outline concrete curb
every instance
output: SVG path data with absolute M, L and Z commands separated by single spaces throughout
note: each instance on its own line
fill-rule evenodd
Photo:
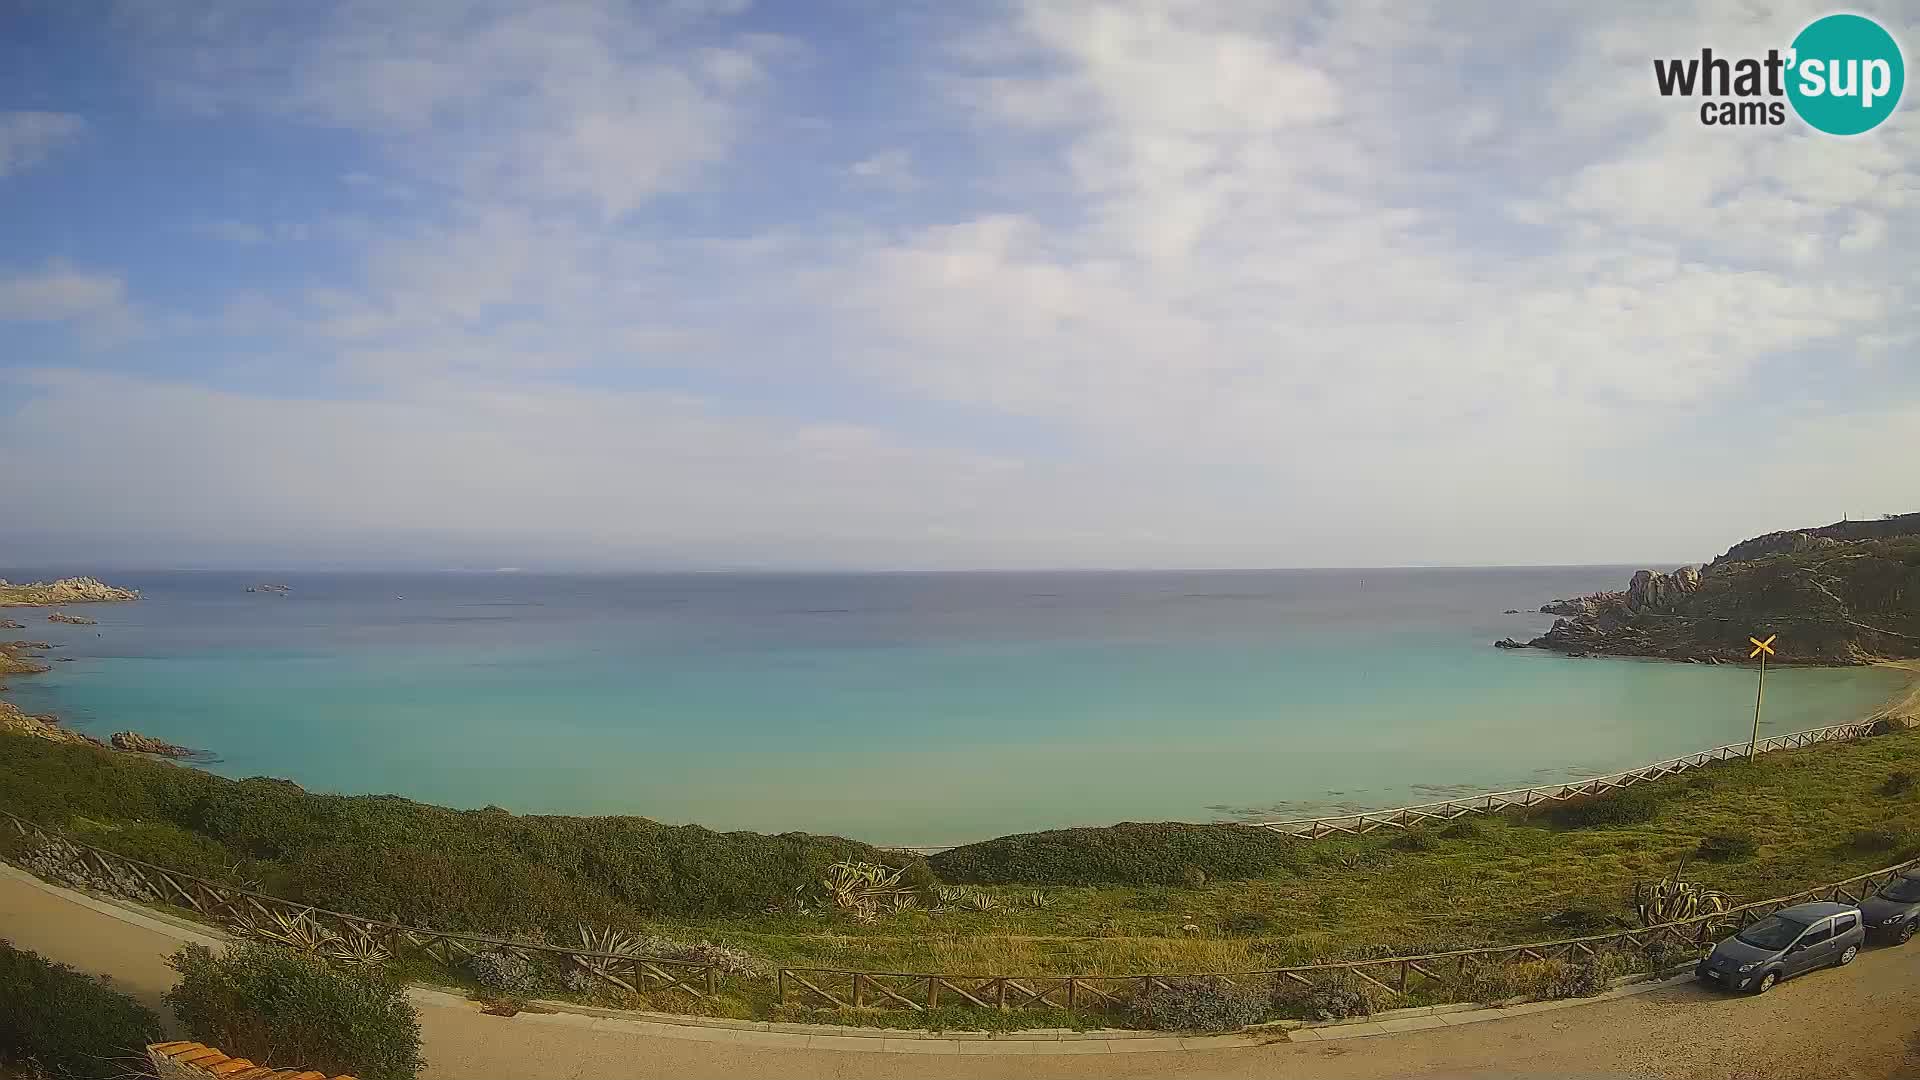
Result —
M 1472 1024 L 1619 999 L 1675 986 L 1690 980 L 1691 974 L 1619 986 L 1595 997 L 1522 1003 L 1498 1008 L 1458 1004 L 1401 1009 L 1352 1020 L 1317 1023 L 1277 1021 L 1233 1033 L 1210 1035 L 1172 1035 L 1155 1031 L 1039 1029 L 1014 1032 L 936 1032 L 743 1020 L 619 1010 L 552 1001 L 532 1002 L 540 1011 L 521 1011 L 510 1022 L 630 1033 L 643 1036 L 771 1048 L 798 1048 L 847 1052 L 974 1056 L 1107 1054 L 1242 1049 L 1282 1042 L 1325 1042 Z M 92 911 L 183 942 L 222 947 L 231 939 L 214 929 L 113 898 L 100 897 L 48 883 L 19 868 L 0 862 L 0 876 L 26 883 Z M 409 987 L 409 998 L 419 1007 L 479 1011 L 480 1004 L 460 994 L 416 984 Z

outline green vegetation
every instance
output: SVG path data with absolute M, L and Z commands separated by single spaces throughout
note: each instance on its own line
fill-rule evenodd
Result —
M 0 807 L 68 830 L 77 840 L 305 902 L 368 915 L 396 914 L 423 925 L 576 943 L 580 921 L 688 949 L 727 948 L 761 974 L 779 966 L 978 974 L 1238 971 L 1566 937 L 1637 925 L 1633 886 L 1675 873 L 1740 902 L 1769 898 L 1920 855 L 1920 799 L 1890 799 L 1879 792 L 1920 755 L 1920 729 L 1720 765 L 1526 816 L 1463 819 L 1440 828 L 1305 842 L 1247 826 L 1129 825 L 1008 837 L 918 860 L 902 859 L 897 887 L 915 902 L 844 906 L 821 901 L 834 862 L 887 862 L 887 856 L 846 840 L 677 830 L 634 819 L 521 818 L 496 810 L 455 812 L 392 799 L 319 797 L 278 781 L 229 781 L 168 763 L 0 735 Z M 516 972 L 442 967 L 409 954 L 395 973 L 452 986 L 511 981 L 515 992 L 638 1008 L 865 1023 L 867 1014 L 777 1004 L 771 977 L 729 976 L 719 996 L 697 1002 L 667 989 L 628 995 L 547 970 L 528 991 Z M 973 1013 L 943 1002 L 933 1027 L 1037 1025 L 1041 1016 Z M 1721 863 L 1697 857 L 1704 837 L 1747 835 L 1755 850 Z M 1542 971 L 1514 994 L 1579 981 L 1573 973 Z M 1301 1015 L 1342 1006 L 1331 1000 L 1287 1004 Z M 0 851 L 20 858 L 24 842 L 0 829 Z M 684 877 L 663 880 L 684 857 Z M 920 1023 L 904 1010 L 888 1023 Z M 1189 887 L 1189 866 L 1206 877 Z
M 421 1066 L 419 1023 L 401 982 L 373 969 L 335 969 L 318 959 L 287 949 L 244 943 L 229 948 L 217 957 L 203 946 L 189 945 L 168 959 L 182 978 L 168 994 L 168 1003 L 193 1038 L 239 1058 L 317 1071 L 327 1075 L 352 1074 L 364 1080 L 412 1080 Z
M 1697 856 L 1711 862 L 1728 862 L 1753 856 L 1758 850 L 1758 842 L 1749 831 L 1742 829 L 1723 829 L 1712 832 L 1702 838 L 1697 850 Z
M 0 940 L 0 1064 L 33 1075 L 89 1080 L 130 1075 L 143 1065 L 143 1047 L 160 1039 L 160 1023 L 151 1011 L 99 981 Z
M 326 908 L 454 930 L 546 929 L 570 936 L 579 922 L 615 923 L 760 912 L 815 881 L 837 860 L 881 858 L 873 848 L 853 841 L 800 834 L 717 833 L 697 826 L 672 827 L 633 817 L 516 816 L 501 810 L 456 811 L 393 797 L 319 795 L 279 779 L 232 781 L 200 771 L 84 746 L 13 737 L 0 765 L 0 809 L 72 829 L 77 839 L 203 877 L 258 881 L 264 891 Z
M 1229 985 L 1218 980 L 1192 978 L 1171 980 L 1136 996 L 1131 1003 L 1132 1018 L 1142 1027 L 1176 1031 L 1218 1032 L 1233 1031 L 1264 1020 L 1270 1008 L 1270 990 L 1257 981 Z
M 1201 872 L 1201 882 L 1261 878 L 1297 867 L 1301 856 L 1296 842 L 1270 830 L 1238 825 L 1148 824 L 1128 823 L 1102 828 L 1081 828 L 1014 835 L 942 851 L 929 859 L 932 870 L 944 880 L 980 884 L 1084 885 L 1089 884 L 1189 884 L 1189 869 Z

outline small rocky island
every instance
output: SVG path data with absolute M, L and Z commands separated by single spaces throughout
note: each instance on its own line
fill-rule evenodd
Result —
M 92 577 L 73 577 L 54 581 L 14 584 L 0 577 L 0 607 L 19 606 L 58 606 L 77 603 L 134 601 L 141 597 L 138 591 L 108 585 Z
M 84 616 L 78 616 L 63 612 L 56 612 L 48 615 L 48 621 L 58 623 L 77 625 L 97 625 L 97 620 Z
M 1702 663 L 1746 660 L 1751 633 L 1780 633 L 1786 662 L 1825 664 L 1855 664 L 1920 657 L 1920 512 L 1869 521 L 1845 521 L 1822 527 L 1771 533 L 1741 542 L 1703 567 L 1684 566 L 1668 573 L 1640 569 L 1624 590 L 1556 600 L 1539 610 L 1561 616 L 1545 634 L 1523 643 L 1510 638 L 1494 643 L 1500 648 L 1542 648 L 1573 656 L 1597 655 L 1651 657 Z

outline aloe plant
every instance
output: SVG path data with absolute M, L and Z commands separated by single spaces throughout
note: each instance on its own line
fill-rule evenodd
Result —
M 1036 909 L 1046 909 L 1052 907 L 1054 902 L 1053 898 L 1039 891 L 1034 891 L 1028 898 L 1031 906 Z
M 355 967 L 377 966 L 390 962 L 393 958 L 391 951 L 378 937 L 362 929 L 354 928 L 344 935 L 336 935 L 334 941 L 324 949 L 327 959 L 346 966 Z
M 979 893 L 972 896 L 971 905 L 978 912 L 990 912 L 998 908 L 998 901 L 991 894 Z
M 1682 879 L 1685 866 L 1684 859 L 1672 875 L 1657 882 L 1641 882 L 1635 886 L 1634 897 L 1635 908 L 1643 926 L 1649 927 L 1709 915 L 1723 914 L 1732 907 L 1732 899 L 1728 894 Z
M 339 936 L 302 911 L 291 915 L 280 911 L 272 911 L 264 918 L 251 913 L 242 913 L 231 920 L 230 926 L 241 935 L 281 945 L 312 955 L 324 955 L 340 941 Z

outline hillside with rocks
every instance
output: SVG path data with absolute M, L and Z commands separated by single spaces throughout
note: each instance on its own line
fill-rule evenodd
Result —
M 112 586 L 90 577 L 74 577 L 48 582 L 12 583 L 0 577 L 0 607 L 17 606 L 50 606 L 74 603 L 131 601 L 140 599 L 139 591 Z
M 1740 542 L 1703 567 L 1682 567 L 1670 573 L 1639 570 L 1623 590 L 1554 601 L 1540 610 L 1560 616 L 1547 633 L 1526 643 L 1504 640 L 1501 647 L 1535 647 L 1573 655 L 1639 656 L 1708 663 L 1747 660 L 1749 636 L 1780 634 L 1775 663 L 1852 664 L 1920 657 L 1920 512 L 1877 520 L 1771 533 Z

